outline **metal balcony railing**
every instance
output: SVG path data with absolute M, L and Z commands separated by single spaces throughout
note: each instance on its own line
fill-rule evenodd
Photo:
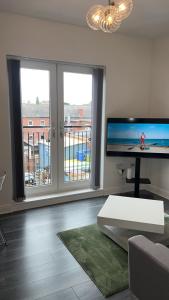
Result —
M 49 126 L 23 126 L 24 154 L 25 185 L 30 187 L 35 186 L 49 185 L 52 181 L 51 166 L 51 131 Z M 77 182 L 87 180 L 89 180 L 91 175 L 91 126 L 85 125 L 87 126 L 64 126 L 64 182 Z
M 64 126 L 64 172 L 65 176 L 64 180 L 69 182 L 70 181 L 79 181 L 86 180 L 90 179 L 91 169 L 91 126 Z

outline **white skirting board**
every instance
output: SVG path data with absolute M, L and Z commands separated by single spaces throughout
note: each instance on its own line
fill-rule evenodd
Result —
M 5 180 L 6 176 L 6 174 L 5 172 L 3 176 L 0 176 L 0 192 L 2 190 L 3 184 Z
M 146 187 L 146 190 L 153 193 L 165 198 L 168 200 L 169 200 L 169 190 L 166 190 L 154 185 L 150 185 Z
M 13 201 L 10 201 L 10 203 L 0 205 L 0 214 L 10 213 L 14 212 L 19 211 L 35 208 L 47 206 L 60 204 L 61 203 L 66 203 L 68 202 L 81 200 L 89 198 L 93 198 L 101 196 L 107 196 L 111 194 L 123 193 L 133 191 L 134 188 L 130 185 L 126 185 L 122 186 L 115 186 L 110 188 L 97 190 L 98 191 L 82 191 L 84 192 L 80 191 L 79 192 L 78 194 L 76 190 L 76 195 L 73 194 L 68 196 L 69 195 L 48 195 L 48 198 L 42 197 L 38 199 L 36 198 L 30 198 L 25 201 L 21 203 L 17 203 Z M 151 192 L 159 195 L 169 200 L 169 191 L 160 188 L 152 185 L 148 186 L 148 185 L 144 186 L 144 184 L 141 189 L 144 189 Z

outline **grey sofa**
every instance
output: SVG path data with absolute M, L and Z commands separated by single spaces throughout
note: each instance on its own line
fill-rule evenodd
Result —
M 156 244 L 147 239 L 146 237 L 139 235 L 129 239 L 129 285 L 132 292 L 139 300 L 169 300 L 169 249 L 161 244 Z

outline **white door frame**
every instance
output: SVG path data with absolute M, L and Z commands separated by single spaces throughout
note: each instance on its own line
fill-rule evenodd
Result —
M 93 75 L 93 68 L 87 66 L 70 64 L 49 62 L 35 61 L 37 60 L 21 59 L 21 68 L 25 68 L 43 70 L 48 70 L 50 73 L 50 109 L 51 131 L 51 168 L 52 180 L 51 184 L 47 185 L 28 187 L 25 188 L 26 198 L 39 196 L 58 193 L 64 191 L 71 191 L 75 190 L 80 189 L 90 188 L 90 180 L 86 180 L 69 182 L 64 182 L 64 101 L 63 103 L 64 96 L 63 92 L 64 88 L 63 76 L 64 72 L 76 73 L 85 74 L 89 74 Z

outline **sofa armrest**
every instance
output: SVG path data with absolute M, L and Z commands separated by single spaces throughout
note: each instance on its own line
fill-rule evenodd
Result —
M 141 300 L 158 300 L 160 299 L 165 300 L 169 300 L 169 250 L 165 247 L 159 244 L 155 244 L 143 236 L 136 236 L 129 239 L 129 283 L 131 291 Z

